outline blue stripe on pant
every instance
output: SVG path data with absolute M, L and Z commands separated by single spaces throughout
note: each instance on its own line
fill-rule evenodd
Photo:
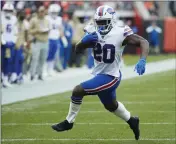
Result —
M 81 84 L 82 88 L 83 88 L 87 95 L 98 95 L 99 98 L 103 104 L 107 104 L 112 102 L 115 98 L 116 100 L 116 89 L 119 85 L 121 80 L 121 73 L 120 71 L 120 76 L 118 78 L 113 76 L 103 74 L 99 74 L 94 77 L 91 79 L 82 83 Z

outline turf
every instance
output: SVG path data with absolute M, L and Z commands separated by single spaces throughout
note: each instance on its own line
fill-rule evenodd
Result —
M 175 144 L 175 129 L 176 129 L 175 125 L 176 121 L 175 116 L 175 75 L 175 71 L 169 71 L 167 72 L 159 73 L 155 74 L 122 81 L 121 84 L 117 90 L 117 96 L 118 100 L 124 102 L 125 106 L 131 111 L 132 115 L 139 115 L 141 120 L 141 140 L 137 142 L 134 139 L 132 132 L 126 124 L 121 120 L 105 110 L 96 96 L 89 97 L 85 97 L 81 110 L 78 116 L 74 127 L 71 131 L 60 133 L 53 131 L 50 126 L 53 123 L 59 122 L 65 119 L 66 114 L 67 115 L 71 92 L 64 93 L 50 96 L 16 103 L 2 106 L 2 139 L 5 140 L 16 139 L 16 141 L 2 141 L 2 144 Z
M 149 55 L 147 59 L 147 62 L 152 62 L 157 61 L 164 60 L 172 58 L 176 58 L 176 54 L 162 54 L 158 55 L 157 56 L 155 55 Z M 132 65 L 137 64 L 135 63 L 139 60 L 139 56 L 137 55 L 131 55 L 125 54 L 127 55 L 123 55 L 125 65 Z

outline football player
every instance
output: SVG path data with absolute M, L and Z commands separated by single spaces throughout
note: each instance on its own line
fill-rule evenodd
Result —
M 24 23 L 25 13 L 22 11 L 21 11 L 17 13 L 18 22 L 17 24 L 18 30 L 18 34 L 16 43 L 14 53 L 13 63 L 13 67 L 12 71 L 13 77 L 12 76 L 10 80 L 11 82 L 12 83 L 16 83 L 21 84 L 23 81 L 23 72 L 22 67 L 23 69 L 24 53 L 23 55 L 24 51 L 24 48 L 26 43 L 25 40 L 25 28 Z
M 2 62 L 1 69 L 4 76 L 3 77 L 3 83 L 4 87 L 9 87 L 10 85 L 9 81 L 8 80 L 8 76 L 12 71 L 13 58 L 14 54 L 14 49 L 17 37 L 18 30 L 17 25 L 17 20 L 16 16 L 13 15 L 14 9 L 14 8 L 13 4 L 7 2 L 3 7 L 3 11 L 1 19 L 2 24 L 1 38 L 1 46 L 2 44 L 1 53 L 1 60 Z M 13 72 L 11 77 L 15 79 L 15 75 Z
M 59 5 L 57 4 L 51 4 L 48 11 L 49 14 L 47 18 L 48 18 L 49 22 L 50 29 L 49 34 L 49 49 L 47 61 L 48 63 L 48 74 L 51 75 L 52 75 L 52 71 L 54 67 L 54 62 L 56 54 L 57 50 L 58 52 L 59 44 L 59 40 L 61 37 L 63 44 L 64 42 L 64 46 L 67 46 L 67 41 L 65 37 L 62 28 L 63 30 L 62 25 L 62 18 L 59 16 L 58 15 L 61 9 Z
M 139 121 L 138 117 L 131 116 L 130 112 L 128 111 L 122 103 L 116 100 L 116 89 L 119 85 L 121 80 L 122 75 L 119 69 L 119 65 L 122 57 L 121 57 L 123 50 L 126 45 L 132 45 L 141 46 L 142 52 L 139 60 L 135 67 L 136 71 L 140 75 L 144 74 L 145 70 L 146 60 L 148 54 L 149 48 L 149 44 L 147 40 L 138 35 L 134 34 L 132 30 L 128 26 L 120 27 L 117 24 L 115 18 L 114 20 L 115 13 L 114 9 L 106 5 L 104 5 L 97 8 L 94 18 L 95 24 L 90 25 L 85 28 L 87 33 L 82 39 L 76 46 L 76 53 L 82 52 L 85 48 L 93 47 L 94 55 L 95 66 L 93 70 L 93 74 L 96 75 L 91 79 L 86 81 L 76 86 L 73 90 L 71 98 L 70 106 L 68 114 L 66 118 L 63 122 L 53 125 L 52 124 L 52 128 L 58 132 L 72 129 L 75 119 L 80 109 L 82 101 L 84 96 L 89 95 L 97 95 L 103 104 L 105 108 L 113 114 L 127 122 L 135 135 L 135 139 L 138 140 L 140 136 Z

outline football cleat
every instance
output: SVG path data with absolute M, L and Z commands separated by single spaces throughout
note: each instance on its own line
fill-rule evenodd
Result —
M 137 117 L 131 117 L 129 121 L 128 122 L 129 125 L 131 129 L 132 129 L 135 136 L 135 139 L 138 140 L 139 140 L 140 135 L 139 122 L 139 118 Z
M 54 131 L 60 132 L 72 129 L 73 125 L 73 123 L 70 123 L 66 120 L 65 120 L 62 122 L 51 126 L 53 130 L 56 130 Z
M 40 75 L 38 76 L 38 80 L 44 81 L 43 77 L 44 76 Z

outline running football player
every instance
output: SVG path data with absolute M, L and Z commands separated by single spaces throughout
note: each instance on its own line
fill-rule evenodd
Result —
M 143 75 L 145 71 L 146 59 L 148 54 L 149 48 L 149 44 L 147 40 L 140 36 L 132 33 L 134 32 L 127 26 L 122 27 L 118 25 L 115 19 L 115 11 L 110 6 L 104 5 L 97 8 L 94 18 L 95 24 L 90 24 L 85 27 L 86 35 L 82 39 L 76 46 L 76 53 L 82 52 L 82 51 L 87 48 L 93 47 L 95 66 L 93 70 L 94 77 L 93 78 L 78 85 L 74 88 L 72 93 L 69 111 L 65 121 L 51 126 L 52 128 L 58 132 L 72 129 L 76 117 L 80 109 L 82 101 L 84 96 L 89 95 L 97 95 L 107 110 L 119 117 L 128 123 L 134 134 L 137 141 L 140 136 L 139 121 L 138 117 L 131 116 L 130 112 L 128 111 L 122 103 L 116 100 L 116 89 L 119 85 L 121 80 L 122 75 L 119 69 L 119 65 L 121 60 L 123 50 L 126 45 L 135 45 L 140 47 L 142 51 L 140 58 L 138 62 L 135 67 L 135 69 L 139 75 Z

